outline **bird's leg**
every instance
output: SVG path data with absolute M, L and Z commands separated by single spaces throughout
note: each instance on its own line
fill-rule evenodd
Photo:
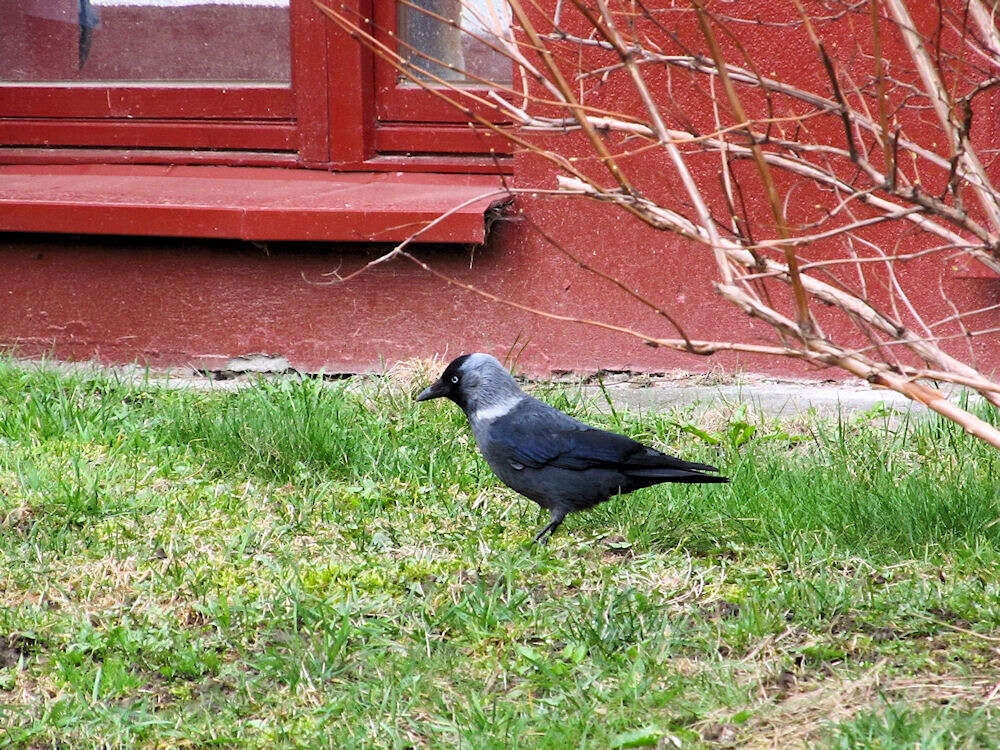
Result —
M 567 513 L 565 510 L 552 509 L 550 512 L 550 523 L 543 528 L 534 538 L 534 542 L 542 542 L 546 535 L 550 537 L 563 521 Z

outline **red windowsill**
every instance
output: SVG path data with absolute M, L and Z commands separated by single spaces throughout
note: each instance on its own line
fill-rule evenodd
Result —
M 396 242 L 405 239 L 451 210 L 450 214 L 420 234 L 417 242 L 480 243 L 485 239 L 484 211 L 503 198 L 499 178 L 487 175 L 400 173 L 333 173 L 296 169 L 206 166 L 100 165 L 0 165 L 0 231 L 207 237 L 255 240 Z

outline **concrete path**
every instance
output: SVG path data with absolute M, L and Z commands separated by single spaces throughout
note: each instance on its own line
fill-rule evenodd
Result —
M 774 417 L 787 417 L 811 411 L 824 416 L 865 412 L 882 405 L 900 412 L 927 412 L 926 408 L 893 391 L 872 388 L 859 384 L 829 383 L 813 383 L 793 381 L 763 380 L 757 382 L 705 385 L 688 384 L 678 381 L 638 387 L 632 385 L 618 384 L 607 386 L 607 392 L 615 404 L 623 404 L 640 411 L 692 406 L 711 408 L 726 407 L 733 408 L 744 402 L 752 411 Z M 596 386 L 584 386 L 583 391 L 598 404 L 607 400 Z
M 808 412 L 826 416 L 866 412 L 882 404 L 898 412 L 926 413 L 927 409 L 893 391 L 873 388 L 864 382 L 847 382 L 782 380 L 756 375 L 709 376 L 675 373 L 661 378 L 643 376 L 609 375 L 605 382 L 605 391 L 615 404 L 642 411 L 682 407 L 733 408 L 744 403 L 753 411 L 773 417 L 788 417 Z M 265 367 L 256 362 L 238 363 L 224 372 L 207 375 L 184 369 L 169 371 L 148 371 L 136 366 L 104 367 L 90 363 L 43 362 L 26 360 L 25 367 L 43 367 L 69 373 L 108 373 L 137 384 L 147 383 L 161 387 L 234 390 L 254 384 L 254 376 L 293 377 L 297 375 L 283 359 L 276 368 L 271 361 Z M 583 394 L 599 407 L 606 406 L 607 399 L 591 376 L 579 386 Z M 580 382 L 570 377 L 560 377 L 557 382 L 571 388 Z

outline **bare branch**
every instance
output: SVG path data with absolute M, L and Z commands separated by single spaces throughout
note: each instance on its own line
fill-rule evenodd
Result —
M 554 17 L 540 4 L 509 0 L 518 27 L 487 44 L 508 58 L 531 89 L 462 87 L 420 71 L 399 53 L 427 60 L 408 40 L 391 47 L 339 11 L 323 11 L 409 80 L 465 113 L 470 120 L 552 165 L 551 185 L 507 190 L 595 201 L 635 217 L 655 230 L 672 233 L 700 247 L 718 272 L 714 287 L 721 301 L 762 322 L 775 341 L 698 339 L 681 310 L 667 309 L 633 286 L 614 257 L 594 263 L 533 222 L 527 222 L 555 252 L 667 323 L 680 337 L 668 338 L 610 321 L 551 312 L 450 277 L 409 251 L 420 232 L 344 279 L 396 258 L 407 258 L 442 281 L 499 304 L 551 320 L 576 323 L 635 338 L 651 346 L 702 355 L 727 352 L 791 358 L 815 367 L 834 367 L 920 402 L 999 449 L 998 430 L 919 381 L 964 386 L 1000 408 L 1000 385 L 977 369 L 971 344 L 965 362 L 948 347 L 949 342 L 996 335 L 1000 328 L 984 323 L 974 330 L 965 321 L 1000 309 L 1000 305 L 981 304 L 963 312 L 948 294 L 942 274 L 953 257 L 963 255 L 1000 272 L 1000 198 L 972 147 L 970 135 L 985 93 L 1000 86 L 1000 39 L 994 15 L 980 0 L 969 0 L 967 17 L 945 12 L 942 0 L 935 34 L 925 39 L 913 27 L 906 0 L 843 1 L 836 12 L 810 16 L 805 0 L 777 6 L 772 24 L 811 43 L 817 52 L 812 77 L 829 82 L 828 97 L 805 89 L 796 81 L 764 76 L 741 36 L 740 20 L 711 13 L 712 0 L 691 0 L 671 21 L 692 26 L 684 33 L 663 23 L 639 0 L 558 0 Z M 825 40 L 861 16 L 870 28 L 870 48 L 850 51 Z M 627 178 L 619 161 L 638 156 L 659 160 L 657 169 L 634 169 Z M 687 75 L 703 103 L 681 102 L 675 79 Z M 615 181 L 606 187 L 586 171 L 599 161 Z M 627 76 L 627 85 L 592 93 L 612 75 Z M 490 107 L 515 125 L 502 127 L 483 114 Z M 706 52 L 688 49 L 682 39 L 700 38 Z M 454 32 L 463 30 L 456 20 L 440 17 Z M 751 180 L 745 162 L 753 162 L 758 181 Z M 666 72 L 666 83 L 651 78 L 652 71 Z M 747 114 L 752 101 L 763 116 Z M 898 34 L 905 45 L 884 43 Z M 935 286 L 940 299 L 927 301 Z

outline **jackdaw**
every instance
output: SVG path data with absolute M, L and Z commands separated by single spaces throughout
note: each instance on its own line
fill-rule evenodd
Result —
M 499 361 L 486 353 L 465 354 L 450 363 L 440 378 L 415 398 L 418 402 L 445 396 L 456 403 L 466 414 L 481 453 L 495 474 L 508 486 L 550 512 L 551 520 L 535 537 L 536 542 L 555 532 L 568 513 L 588 509 L 614 496 L 664 482 L 725 483 L 729 478 L 701 472 L 718 472 L 717 467 L 678 459 L 619 434 L 589 426 L 524 393 Z

